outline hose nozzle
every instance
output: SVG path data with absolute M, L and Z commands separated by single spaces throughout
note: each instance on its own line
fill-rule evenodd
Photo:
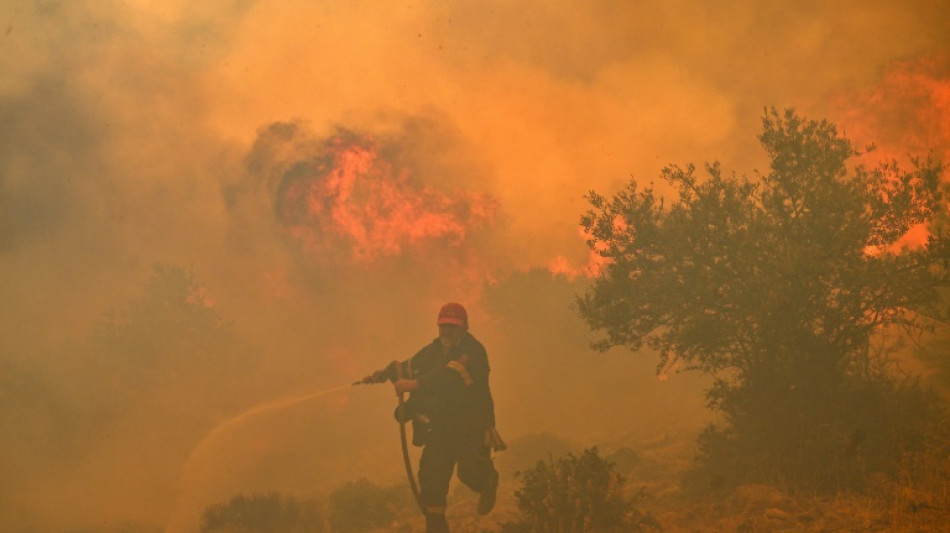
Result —
M 395 381 L 397 377 L 397 368 L 398 362 L 394 361 L 386 367 L 371 374 L 352 384 L 354 386 L 358 385 L 379 384 L 384 383 L 387 381 Z
M 353 386 L 362 385 L 368 385 L 384 383 L 386 380 L 386 378 L 379 378 L 376 374 L 372 374 L 352 383 Z

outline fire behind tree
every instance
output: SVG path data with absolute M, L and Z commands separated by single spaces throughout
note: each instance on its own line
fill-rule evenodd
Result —
M 858 146 L 870 145 L 857 159 L 870 165 L 895 161 L 906 167 L 912 164 L 913 154 L 932 154 L 945 162 L 950 160 L 950 54 L 943 53 L 895 62 L 884 71 L 878 84 L 860 91 L 843 93 L 834 100 L 835 109 L 843 110 L 839 123 L 850 139 Z M 895 250 L 919 247 L 926 243 L 929 233 L 926 224 L 919 224 L 911 228 L 890 246 Z
M 937 320 L 948 320 L 944 289 L 950 285 L 950 241 L 946 224 L 948 190 L 939 161 L 918 158 L 908 171 L 891 161 L 872 168 L 846 165 L 857 153 L 834 125 L 772 110 L 765 114 L 760 140 L 772 164 L 759 181 L 725 175 L 718 163 L 709 165 L 704 179 L 691 167 L 668 167 L 661 175 L 675 191 L 672 201 L 634 182 L 612 199 L 591 193 L 592 210 L 583 218 L 593 248 L 610 261 L 577 305 L 590 326 L 604 335 L 599 346 L 649 347 L 659 352 L 663 368 L 675 363 L 708 374 L 715 380 L 707 395 L 710 406 L 725 416 L 723 426 L 711 426 L 700 439 L 703 479 L 723 483 L 764 482 L 809 489 L 830 490 L 862 486 L 875 474 L 896 475 L 904 454 L 922 450 L 940 418 L 934 398 L 910 383 L 896 378 L 887 357 L 907 335 L 914 338 L 931 331 Z M 922 225 L 929 229 L 926 245 L 910 249 L 893 246 L 913 228 Z

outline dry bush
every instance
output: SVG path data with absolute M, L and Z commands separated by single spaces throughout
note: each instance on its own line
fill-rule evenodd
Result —
M 624 489 L 625 479 L 614 470 L 614 465 L 600 457 L 595 446 L 577 455 L 570 453 L 556 460 L 552 459 L 548 462 L 539 461 L 534 468 L 518 472 L 515 477 L 522 482 L 522 487 L 515 492 L 518 515 L 515 520 L 505 523 L 502 529 L 504 533 L 576 533 L 597 531 L 602 532 L 637 532 L 649 527 L 658 527 L 657 522 L 639 510 L 637 503 L 643 495 L 638 492 L 632 499 L 626 495 Z

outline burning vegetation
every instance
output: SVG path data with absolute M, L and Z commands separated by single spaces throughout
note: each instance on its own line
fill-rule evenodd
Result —
M 391 390 L 349 387 L 353 379 L 414 349 L 434 334 L 432 310 L 442 301 L 464 301 L 490 356 L 499 427 L 510 449 L 496 457 L 502 487 L 493 514 L 480 518 L 473 493 L 461 487 L 449 496 L 454 531 L 637 530 L 692 531 L 929 531 L 950 524 L 950 356 L 950 175 L 950 38 L 947 1 L 724 2 L 703 10 L 690 1 L 422 3 L 52 0 L 18 3 L 0 14 L 0 40 L 9 54 L 0 75 L 0 319 L 0 531 L 122 533 L 411 531 L 421 525 L 401 469 Z M 768 110 L 757 130 L 758 109 L 772 101 L 803 113 Z M 725 163 L 660 167 L 666 162 L 717 158 Z
M 584 224 L 611 263 L 577 304 L 591 327 L 605 334 L 599 347 L 624 346 L 636 351 L 647 345 L 660 354 L 662 368 L 676 360 L 715 379 L 707 394 L 710 406 L 725 416 L 725 428 L 712 426 L 702 438 L 702 462 L 717 484 L 766 483 L 830 492 L 865 486 L 871 474 L 884 473 L 896 480 L 904 453 L 920 453 L 941 420 L 939 407 L 920 389 L 893 376 L 888 359 L 904 336 L 916 339 L 933 330 L 934 320 L 950 321 L 940 290 L 950 285 L 950 240 L 943 219 L 950 189 L 939 163 L 928 160 L 905 172 L 895 164 L 847 172 L 846 162 L 856 153 L 831 123 L 805 120 L 792 112 L 765 114 L 760 140 L 771 159 L 771 170 L 756 182 L 724 175 L 718 163 L 706 166 L 707 178 L 698 177 L 693 168 L 668 167 L 661 176 L 677 191 L 669 204 L 651 188 L 640 189 L 635 182 L 610 201 L 594 193 Z M 885 252 L 919 224 L 927 224 L 931 235 L 923 248 Z
M 925 154 L 932 151 L 945 162 L 950 154 L 950 55 L 944 53 L 896 62 L 885 70 L 881 82 L 871 89 L 840 96 L 837 103 L 845 112 L 839 121 L 854 142 L 873 143 L 876 148 L 868 154 L 870 158 L 878 160 L 896 159 L 904 161 L 912 154 Z
M 325 138 L 315 138 L 297 123 L 276 123 L 261 132 L 248 160 L 248 169 L 255 179 L 264 184 L 270 196 L 276 221 L 286 234 L 314 257 L 323 257 L 342 248 L 354 265 L 364 265 L 405 254 L 420 259 L 438 249 L 462 249 L 481 231 L 492 224 L 496 218 L 497 204 L 491 196 L 468 191 L 455 184 L 445 175 L 421 176 L 406 164 L 405 152 L 412 145 L 399 137 L 381 138 L 342 128 Z
M 704 177 L 692 167 L 669 166 L 661 175 L 675 193 L 668 196 L 634 182 L 610 199 L 593 193 L 582 225 L 603 267 L 592 281 L 561 278 L 583 292 L 576 308 L 594 331 L 602 333 L 598 348 L 621 347 L 660 355 L 659 370 L 697 371 L 712 379 L 705 397 L 719 419 L 700 433 L 692 464 L 661 455 L 671 442 L 626 441 L 603 460 L 594 449 L 564 451 L 563 441 L 516 439 L 511 447 L 530 449 L 537 462 L 506 471 L 508 488 L 497 522 L 488 529 L 472 515 L 472 498 L 457 493 L 451 500 L 457 526 L 494 531 L 687 531 L 715 524 L 747 531 L 816 531 L 859 524 L 870 531 L 909 531 L 943 522 L 947 504 L 947 415 L 945 403 L 918 381 L 902 373 L 896 362 L 906 355 L 906 341 L 933 342 L 949 320 L 946 289 L 950 284 L 950 257 L 946 211 L 950 190 L 943 166 L 935 159 L 918 159 L 908 169 L 893 160 L 869 167 L 849 164 L 858 154 L 833 124 L 775 110 L 765 112 L 760 140 L 772 163 L 756 181 L 726 175 L 717 163 L 707 165 Z M 404 493 L 363 480 L 342 487 L 323 503 L 308 502 L 312 517 L 335 516 L 336 526 L 323 517 L 317 531 L 370 531 L 419 526 Z M 249 501 L 240 497 L 205 510 L 205 531 L 217 531 L 226 510 Z M 332 218 L 331 209 L 311 207 L 298 193 L 287 196 L 298 210 Z M 926 242 L 915 247 L 895 246 L 919 225 L 927 228 Z M 370 173 L 372 158 L 359 148 L 351 161 L 355 173 Z M 274 520 L 297 520 L 300 510 L 290 501 Z M 352 505 L 354 498 L 380 505 L 372 517 Z M 494 289 L 485 296 L 497 307 L 512 297 Z M 321 184 L 341 182 L 333 171 L 313 174 Z M 524 384 L 535 395 L 544 396 L 543 388 Z M 280 495 L 270 495 L 257 502 L 280 501 Z M 566 404 L 555 408 L 562 415 L 572 409 Z

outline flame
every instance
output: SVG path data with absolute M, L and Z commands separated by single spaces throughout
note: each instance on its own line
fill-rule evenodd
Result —
M 311 154 L 286 167 L 277 186 L 274 201 L 279 222 L 289 235 L 316 254 L 343 247 L 348 250 L 351 258 L 356 264 L 365 264 L 413 251 L 425 251 L 434 246 L 459 247 L 468 241 L 474 232 L 489 225 L 495 217 L 496 203 L 491 196 L 462 190 L 445 190 L 421 183 L 412 172 L 391 162 L 398 161 L 399 146 L 379 142 L 368 136 L 343 132 L 325 140 L 315 154 Z
M 593 248 L 589 249 L 586 264 L 578 266 L 573 263 L 565 256 L 559 255 L 547 262 L 547 269 L 552 275 L 563 276 L 572 281 L 579 277 L 593 279 L 598 278 L 606 265 L 613 260 L 604 253 L 608 247 L 606 243 L 598 241 L 594 243 Z M 614 221 L 614 227 L 619 231 L 626 230 L 626 223 L 617 216 Z M 579 235 L 586 242 L 590 242 L 592 236 L 583 228 L 579 228 Z
M 598 277 L 603 269 L 610 261 L 610 259 L 594 251 L 588 252 L 588 259 L 586 264 L 578 266 L 574 264 L 565 256 L 559 255 L 547 262 L 547 270 L 553 275 L 566 277 L 570 282 L 579 277 L 594 279 Z
M 950 53 L 895 62 L 886 69 L 877 85 L 867 90 L 839 95 L 835 100 L 838 107 L 846 110 L 839 123 L 855 143 L 873 143 L 874 149 L 863 154 L 862 159 L 870 165 L 888 161 L 897 161 L 906 167 L 912 155 L 923 155 L 930 152 L 945 162 L 950 161 Z M 895 242 L 883 248 L 871 247 L 867 251 L 873 255 L 880 253 L 899 253 L 905 250 L 913 250 L 925 245 L 930 234 L 926 224 L 917 224 Z M 950 173 L 945 173 L 944 180 L 950 180 Z
M 836 100 L 841 109 L 847 110 L 840 122 L 852 139 L 862 142 L 875 142 L 877 157 L 883 159 L 902 159 L 910 153 L 924 153 L 929 150 L 934 150 L 946 161 L 950 155 L 950 54 L 939 55 L 896 62 L 884 71 L 880 82 L 875 87 L 859 92 L 840 95 Z

